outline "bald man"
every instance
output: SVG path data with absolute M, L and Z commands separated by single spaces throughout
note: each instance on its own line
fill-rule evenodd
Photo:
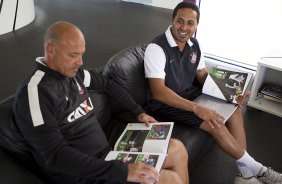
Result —
M 82 70 L 83 61 L 82 57 L 85 51 L 85 40 L 83 35 L 79 28 L 70 23 L 61 21 L 50 26 L 45 33 L 44 42 L 44 57 L 40 57 L 36 59 L 37 67 L 28 78 L 21 83 L 17 90 L 13 111 L 18 126 L 26 141 L 30 145 L 34 158 L 50 180 L 49 182 L 54 183 L 82 184 L 87 183 L 125 183 L 129 182 L 152 183 L 167 183 L 188 184 L 188 168 L 187 170 L 188 157 L 187 153 L 182 143 L 178 140 L 172 139 L 169 144 L 168 155 L 164 163 L 163 168 L 159 174 L 154 167 L 144 164 L 126 164 L 121 161 L 103 161 L 110 150 L 110 147 L 102 130 L 93 112 L 93 104 L 89 95 L 88 89 L 103 91 L 112 100 L 134 114 L 139 120 L 147 125 L 156 119 L 146 114 L 142 108 L 135 102 L 129 94 L 115 83 L 93 70 Z

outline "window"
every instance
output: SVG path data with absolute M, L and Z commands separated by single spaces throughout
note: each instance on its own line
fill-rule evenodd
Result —
M 197 33 L 197 38 L 201 45 L 206 56 L 213 57 L 238 64 L 242 63 L 253 66 L 256 66 L 261 57 L 282 57 L 282 26 L 281 22 L 282 18 L 282 0 L 205 0 L 201 0 L 200 5 L 201 15 Z

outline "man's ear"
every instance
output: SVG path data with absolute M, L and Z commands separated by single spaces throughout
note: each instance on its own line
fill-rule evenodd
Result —
M 55 52 L 55 48 L 53 44 L 54 43 L 48 42 L 47 42 L 45 46 L 46 54 L 47 52 L 48 57 L 53 57 L 53 56 Z

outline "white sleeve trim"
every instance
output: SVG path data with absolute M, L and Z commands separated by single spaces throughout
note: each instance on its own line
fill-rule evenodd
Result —
M 40 107 L 38 91 L 38 85 L 45 73 L 43 71 L 37 70 L 33 76 L 28 84 L 28 98 L 30 111 L 32 120 L 34 127 L 44 124 L 44 122 L 42 114 Z
M 198 70 L 200 70 L 206 67 L 203 54 L 200 44 L 199 45 L 199 46 L 201 54 L 199 62 L 197 69 Z
M 159 78 L 164 79 L 166 74 L 165 73 L 164 68 L 165 70 L 166 58 L 165 54 L 162 48 L 156 44 L 152 43 L 150 43 L 147 47 L 145 51 L 144 60 L 145 77 L 148 78 Z
M 84 72 L 84 81 L 83 82 L 85 87 L 89 87 L 90 85 L 91 79 L 89 71 L 85 70 L 83 70 Z

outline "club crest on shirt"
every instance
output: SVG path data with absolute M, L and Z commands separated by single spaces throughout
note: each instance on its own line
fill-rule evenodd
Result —
M 197 52 L 194 51 L 190 53 L 190 62 L 193 64 L 195 64 L 197 60 Z

